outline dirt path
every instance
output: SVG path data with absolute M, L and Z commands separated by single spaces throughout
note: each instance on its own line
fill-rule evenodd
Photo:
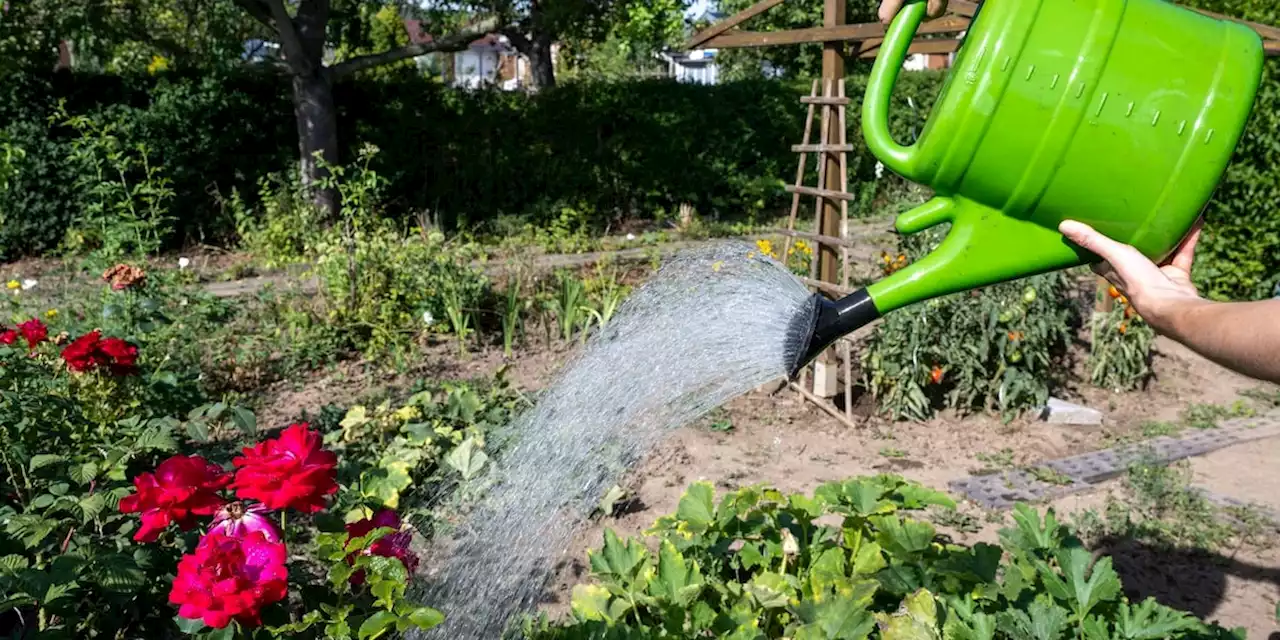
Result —
M 652 246 L 571 254 L 539 254 L 526 258 L 499 258 L 471 263 L 474 267 L 494 276 L 504 273 L 516 264 L 539 271 L 583 267 L 609 260 L 619 263 L 640 262 L 660 257 L 717 240 L 692 240 L 661 243 Z M 223 282 L 213 282 L 205 285 L 205 290 L 218 297 L 235 297 L 252 294 L 269 287 L 280 289 L 295 288 L 306 294 L 316 291 L 319 283 L 314 277 L 300 277 L 284 273 L 270 273 L 263 275 Z M 892 246 L 893 237 L 890 231 L 893 222 L 887 218 L 852 223 L 849 236 L 859 243 L 851 249 L 850 256 L 855 264 L 875 266 L 880 251 Z M 781 240 L 782 236 L 765 232 L 731 239 L 753 242 L 758 239 L 767 238 L 776 242 Z M 859 275 L 866 277 L 872 274 L 868 273 Z

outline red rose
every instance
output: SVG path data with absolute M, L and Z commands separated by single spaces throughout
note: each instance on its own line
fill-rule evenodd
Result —
M 27 342 L 30 349 L 34 349 L 37 345 L 47 339 L 48 331 L 43 322 L 34 318 L 18 325 L 18 330 Z
M 100 362 L 108 368 L 113 375 L 121 376 L 137 373 L 136 361 L 138 353 L 138 348 L 121 339 L 112 337 L 101 340 L 96 347 L 100 358 Z
M 83 373 L 99 367 L 106 367 L 111 374 L 119 376 L 134 374 L 137 370 L 136 363 L 138 348 L 119 338 L 101 338 L 100 331 L 93 331 L 76 339 L 63 350 L 61 354 L 70 370 Z
M 121 499 L 119 505 L 121 513 L 141 513 L 141 526 L 134 536 L 136 542 L 153 542 L 165 528 L 175 522 L 184 530 L 189 530 L 194 524 L 194 516 L 213 516 L 226 501 L 217 493 L 229 484 L 231 477 L 222 468 L 207 461 L 201 457 L 176 455 L 162 462 L 153 473 L 144 473 L 134 478 L 135 493 Z
M 349 539 L 362 537 L 380 528 L 390 528 L 396 531 L 378 539 L 361 552 L 364 555 L 371 555 L 399 559 L 411 575 L 417 567 L 418 559 L 410 548 L 412 540 L 412 531 L 402 529 L 401 518 L 393 511 L 384 509 L 376 513 L 372 519 L 365 519 L 345 525 Z M 365 574 L 362 569 L 356 571 L 349 579 L 352 584 L 359 585 L 365 582 Z M 355 553 L 347 558 L 348 563 L 354 562 Z
M 336 492 L 336 454 L 321 448 L 320 435 L 309 429 L 308 423 L 292 424 L 279 437 L 243 449 L 243 455 L 234 459 L 233 463 L 237 470 L 231 487 L 242 500 L 258 500 L 271 510 L 292 508 L 308 513 L 314 513 L 324 509 L 325 497 Z
M 0 332 L 0 344 L 7 345 L 12 345 L 16 343 L 19 338 L 18 332 L 14 330 L 4 330 Z
M 95 357 L 101 334 L 97 330 L 78 337 L 62 350 L 61 355 L 70 370 L 77 372 L 86 372 L 94 368 L 98 364 Z
M 179 617 L 202 620 L 208 627 L 225 628 L 233 619 L 248 628 L 261 624 L 260 613 L 263 607 L 284 599 L 287 593 L 286 547 L 283 543 L 269 541 L 261 532 L 253 532 L 241 537 L 231 537 L 220 531 L 212 531 L 201 539 L 194 553 L 183 556 L 178 565 L 178 569 L 168 600 L 179 607 Z

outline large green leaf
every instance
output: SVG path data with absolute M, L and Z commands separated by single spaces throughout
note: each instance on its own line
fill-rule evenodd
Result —
M 689 532 L 695 534 L 703 533 L 714 521 L 714 490 L 711 484 L 706 482 L 698 482 L 691 485 L 679 501 L 676 513 L 677 518 L 685 523 L 685 529 Z
M 936 530 L 930 523 L 908 519 L 901 519 L 896 516 L 878 516 L 871 520 L 878 530 L 876 540 L 890 555 L 904 557 L 908 557 L 922 552 L 928 549 L 936 536 Z
M 767 609 L 787 607 L 796 590 L 788 576 L 771 572 L 757 574 L 750 583 L 744 585 L 745 591 L 751 595 L 759 606 Z
M 600 576 L 612 577 L 624 584 L 629 584 L 637 578 L 645 566 L 649 554 L 641 543 L 629 539 L 621 540 L 613 530 L 607 528 L 604 533 L 604 546 L 598 551 L 589 552 L 589 561 L 593 572 Z M 643 590 L 644 585 L 634 585 L 637 591 Z
M 374 638 L 380 637 L 387 632 L 394 629 L 394 626 L 399 617 L 391 611 L 378 611 L 367 618 L 360 626 L 357 632 L 357 637 L 361 640 L 368 640 Z
M 940 636 L 937 621 L 937 602 L 929 591 L 922 589 L 906 597 L 897 612 L 893 614 L 875 614 L 880 631 L 881 640 L 938 640 Z
M 467 438 L 446 456 L 445 460 L 448 465 L 460 473 L 464 479 L 469 480 L 478 475 L 488 460 L 487 456 L 474 438 Z
M 681 607 L 687 606 L 698 594 L 702 587 L 703 581 L 696 562 L 689 564 L 670 541 L 663 541 L 659 554 L 658 569 L 655 579 L 650 582 L 650 590 L 655 596 L 662 597 Z
M 863 602 L 853 599 L 839 598 L 819 603 L 803 602 L 797 609 L 796 614 L 802 623 L 794 633 L 794 640 L 862 640 L 867 637 L 875 627 L 875 621 Z
M 610 622 L 612 618 L 609 611 L 610 593 L 604 586 L 580 584 L 574 587 L 572 592 L 571 607 L 574 613 L 582 619 L 587 620 Z

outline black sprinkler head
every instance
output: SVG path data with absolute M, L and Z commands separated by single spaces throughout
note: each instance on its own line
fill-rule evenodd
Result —
M 840 338 L 877 319 L 880 315 L 867 291 L 862 289 L 834 302 L 819 294 L 813 294 L 810 301 L 792 322 L 789 338 L 788 358 L 791 363 L 789 374 L 791 378 L 796 377 L 802 368 L 815 359 L 828 347 Z

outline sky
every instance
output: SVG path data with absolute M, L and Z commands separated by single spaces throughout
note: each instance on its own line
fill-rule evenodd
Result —
M 714 2 L 711 0 L 694 0 L 686 12 L 685 17 L 694 18 L 706 11 L 709 8 L 714 7 Z

